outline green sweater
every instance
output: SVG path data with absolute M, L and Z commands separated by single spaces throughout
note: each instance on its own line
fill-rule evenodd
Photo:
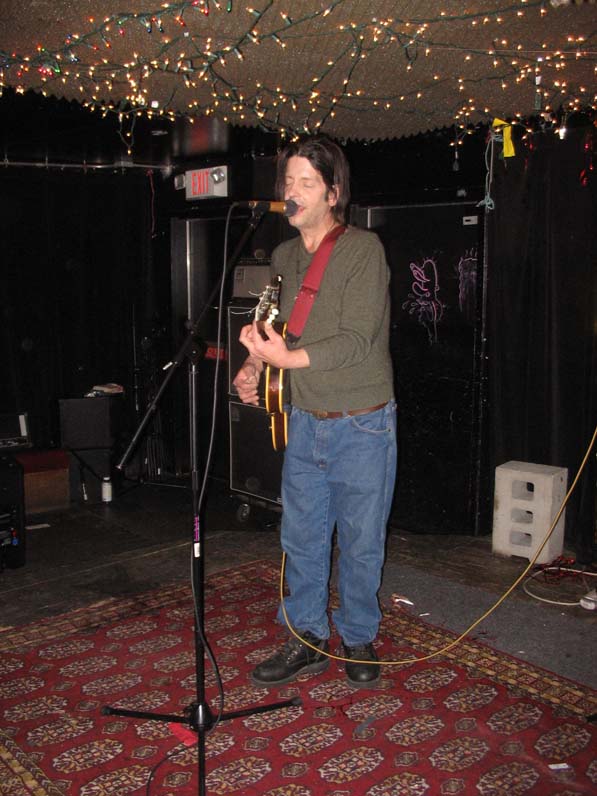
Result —
M 289 348 L 305 348 L 310 358 L 310 367 L 290 370 L 290 401 L 297 407 L 310 410 L 345 411 L 373 406 L 390 400 L 393 396 L 393 379 L 389 345 L 390 301 L 388 288 L 389 273 L 382 244 L 375 233 L 350 226 L 337 241 L 324 274 L 319 291 L 300 340 Z M 272 254 L 271 275 L 282 275 L 280 320 L 288 320 L 294 301 L 313 255 L 307 252 L 300 236 L 281 243 Z

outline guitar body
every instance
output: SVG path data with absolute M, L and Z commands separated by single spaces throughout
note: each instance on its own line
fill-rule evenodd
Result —
M 265 370 L 265 400 L 266 410 L 270 419 L 270 429 L 272 437 L 272 444 L 275 451 L 283 451 L 286 446 L 288 434 L 288 417 L 284 409 L 285 400 L 284 391 L 285 374 L 283 370 L 267 364 Z M 271 323 L 276 332 L 284 336 L 286 332 L 286 324 L 274 321 L 279 311 L 279 297 L 281 286 L 281 277 L 278 275 L 273 285 L 268 285 L 261 296 L 255 312 L 255 318 L 261 335 L 266 339 L 265 322 Z
M 272 444 L 275 451 L 283 451 L 286 447 L 288 436 L 288 416 L 284 408 L 285 400 L 285 370 L 266 364 L 265 375 L 265 400 L 266 410 L 270 417 L 270 428 L 272 436 Z M 284 337 L 286 332 L 286 324 L 274 323 L 273 328 Z

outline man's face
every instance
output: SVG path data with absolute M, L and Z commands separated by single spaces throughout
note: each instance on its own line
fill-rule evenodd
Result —
M 291 199 L 298 205 L 299 211 L 288 219 L 290 224 L 301 231 L 317 231 L 320 226 L 328 226 L 333 219 L 331 209 L 336 203 L 336 193 L 328 190 L 321 175 L 311 164 L 307 158 L 300 156 L 292 156 L 288 161 L 286 168 L 284 196 L 285 200 Z

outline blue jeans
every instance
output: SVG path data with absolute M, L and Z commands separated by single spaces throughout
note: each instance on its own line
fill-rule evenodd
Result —
M 381 618 L 378 597 L 385 554 L 386 527 L 392 502 L 396 470 L 396 404 L 392 401 L 381 409 L 365 415 L 319 420 L 309 413 L 293 407 L 289 421 L 289 437 L 283 465 L 281 543 L 287 557 L 286 578 L 290 594 L 285 600 L 286 613 L 293 627 L 301 632 L 309 631 L 320 639 L 329 638 L 330 632 L 327 612 L 334 526 L 337 530 L 339 609 L 333 612 L 333 622 L 346 645 L 355 646 L 371 642 L 376 636 Z M 278 619 L 284 621 L 280 608 Z

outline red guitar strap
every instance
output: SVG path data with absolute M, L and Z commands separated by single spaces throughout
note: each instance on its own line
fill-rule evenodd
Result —
M 317 295 L 322 278 L 337 239 L 345 232 L 347 226 L 341 225 L 336 227 L 324 237 L 314 254 L 294 304 L 287 324 L 286 337 L 290 342 L 296 342 L 301 336 Z

